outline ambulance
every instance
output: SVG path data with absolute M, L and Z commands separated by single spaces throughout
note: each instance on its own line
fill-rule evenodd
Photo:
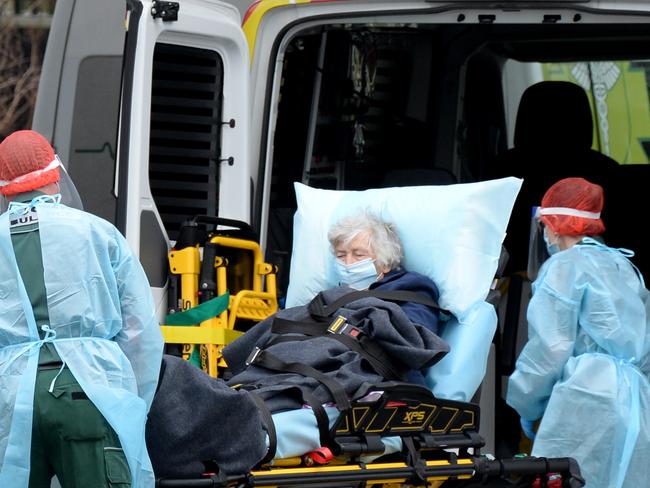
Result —
M 508 437 L 514 414 L 503 403 L 505 385 L 526 335 L 525 309 L 531 288 L 526 269 L 530 208 L 541 200 L 541 189 L 564 176 L 584 176 L 605 186 L 607 244 L 635 250 L 634 262 L 642 272 L 650 273 L 650 243 L 641 230 L 643 216 L 650 213 L 647 186 L 650 181 L 650 3 L 640 0 L 485 0 L 459 1 L 405 0 L 257 0 L 242 15 L 234 5 L 218 0 L 140 1 L 58 0 L 48 40 L 33 126 L 51 140 L 77 186 L 86 209 L 116 224 L 139 256 L 148 275 L 162 322 L 168 310 L 170 276 L 168 254 L 178 240 L 180 225 L 197 214 L 247 223 L 257 236 L 266 260 L 277 269 L 277 296 L 280 306 L 288 287 L 296 182 L 322 189 L 347 190 L 416 185 L 454 185 L 513 175 L 525 179 L 504 244 L 509 258 L 497 285 L 499 322 L 480 393 L 481 432 L 491 453 L 518 442 Z M 543 86 L 525 114 L 519 102 L 531 86 Z M 564 96 L 566 84 L 581 87 L 586 106 Z

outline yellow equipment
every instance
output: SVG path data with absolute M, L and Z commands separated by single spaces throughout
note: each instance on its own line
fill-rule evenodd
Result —
M 254 239 L 252 229 L 243 222 L 213 217 L 199 216 L 184 224 L 175 247 L 168 254 L 171 277 L 170 294 L 170 313 L 167 317 L 166 325 L 161 326 L 165 343 L 181 345 L 182 358 L 192 361 L 211 376 L 215 378 L 226 365 L 222 355 L 223 347 L 238 337 L 253 323 L 261 321 L 278 311 L 275 270 L 273 266 L 265 262 L 258 242 Z M 208 225 L 228 225 L 236 229 L 227 231 L 207 231 L 202 228 Z

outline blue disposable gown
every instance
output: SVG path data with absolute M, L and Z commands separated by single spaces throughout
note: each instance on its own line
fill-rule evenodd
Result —
M 163 343 L 147 279 L 137 259 L 131 253 L 125 240 L 114 226 L 90 214 L 60 205 L 44 203 L 37 206 L 51 332 L 45 338 L 52 343 L 89 398 L 98 408 L 117 433 L 128 461 L 134 488 L 154 487 L 154 477 L 145 444 L 145 421 L 155 392 L 161 361 Z M 42 345 L 26 291 L 18 270 L 9 231 L 9 211 L 0 216 L 0 392 L 0 487 L 24 488 L 28 486 L 34 388 L 39 349 Z
M 518 360 L 508 386 L 507 401 L 526 421 L 542 418 L 532 450 L 533 456 L 554 457 L 572 456 L 577 460 L 589 488 L 637 487 L 647 486 L 650 479 L 650 411 L 648 312 L 648 292 L 635 268 L 621 252 L 587 238 L 580 244 L 552 256 L 542 267 L 538 278 L 533 284 L 533 295 L 528 308 L 529 339 Z

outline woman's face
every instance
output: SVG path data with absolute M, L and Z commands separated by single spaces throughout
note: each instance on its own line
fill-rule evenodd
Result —
M 336 259 L 348 266 L 357 262 L 367 259 L 375 260 L 376 256 L 369 243 L 370 237 L 368 231 L 360 231 L 353 239 L 347 243 L 339 243 L 335 248 L 335 255 Z M 381 267 L 375 262 L 375 268 L 377 269 L 377 273 L 385 273 L 391 270 L 385 267 Z

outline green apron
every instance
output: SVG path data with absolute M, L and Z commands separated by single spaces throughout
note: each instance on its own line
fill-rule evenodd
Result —
M 30 464 L 30 488 L 49 488 L 55 473 L 63 488 L 129 488 L 131 484 L 129 468 L 117 435 L 98 410 L 88 398 L 68 368 L 64 366 L 53 344 L 47 341 L 40 349 L 38 374 L 36 378 Z M 12 220 L 11 237 L 20 273 L 33 309 L 36 323 L 39 328 L 49 322 L 40 237 L 36 212 L 30 211 L 19 219 Z M 28 202 L 41 193 L 33 192 L 21 195 L 19 201 Z M 46 335 L 39 329 L 42 338 Z

